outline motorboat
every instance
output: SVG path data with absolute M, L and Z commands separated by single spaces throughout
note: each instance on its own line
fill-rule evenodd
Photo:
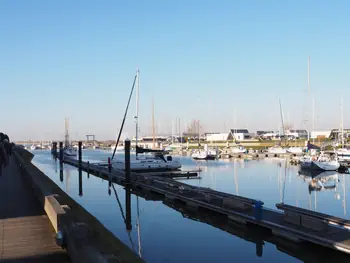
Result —
M 344 148 L 340 148 L 336 150 L 336 151 L 339 161 L 350 161 L 350 149 Z
M 305 156 L 301 158 L 300 159 L 300 167 L 303 169 L 314 170 L 331 171 L 335 171 L 339 169 L 340 165 L 336 156 L 332 157 L 322 152 L 321 153 L 318 157 L 316 156 Z
M 302 154 L 303 152 L 303 148 L 301 147 L 289 147 L 287 150 L 288 153 L 297 154 Z
M 217 159 L 218 155 L 218 152 L 216 150 L 212 149 L 208 149 L 208 145 L 207 144 L 204 146 L 204 150 L 198 150 L 196 151 L 192 154 L 192 158 L 195 160 L 213 160 Z
M 231 152 L 234 154 L 242 154 L 247 152 L 246 148 L 242 146 L 238 145 L 240 146 L 236 146 L 232 147 Z
M 281 147 L 277 146 L 273 147 L 271 147 L 268 149 L 268 153 L 273 154 L 284 154 L 288 151 L 287 150 Z
M 75 148 L 71 147 L 68 147 L 63 149 L 63 154 L 66 156 L 71 156 L 69 157 L 76 156 L 77 156 L 77 150 Z

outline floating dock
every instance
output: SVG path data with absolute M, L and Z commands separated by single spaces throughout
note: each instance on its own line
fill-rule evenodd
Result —
M 77 167 L 90 173 L 121 185 L 127 185 L 136 192 L 141 193 L 146 196 L 151 195 L 157 195 L 160 200 L 165 200 L 180 203 L 193 210 L 200 211 L 205 211 L 222 216 L 237 224 L 253 226 L 268 232 L 273 236 L 298 243 L 306 242 L 326 247 L 350 254 L 350 222 L 347 220 L 283 204 L 276 204 L 276 209 L 269 209 L 264 207 L 261 201 L 216 191 L 209 188 L 205 188 L 193 186 L 177 181 L 157 173 L 140 174 L 131 172 L 130 181 L 126 181 L 125 172 L 121 170 L 109 169 L 103 166 L 98 165 L 69 158 L 63 158 L 63 162 Z

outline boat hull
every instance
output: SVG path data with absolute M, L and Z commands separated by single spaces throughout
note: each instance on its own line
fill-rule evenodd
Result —
M 338 162 L 327 162 L 309 161 L 303 161 L 305 162 L 301 162 L 300 167 L 303 169 L 307 169 L 315 171 L 335 171 L 339 169 L 340 165 Z
M 147 160 L 141 160 L 131 161 L 130 163 L 130 167 L 131 171 L 138 172 L 143 172 L 160 171 L 158 172 L 165 171 L 174 171 L 179 170 L 182 166 L 180 162 L 175 161 L 165 162 L 161 160 L 149 160 L 145 159 Z M 116 162 L 112 162 L 112 166 L 116 169 L 123 170 L 125 170 L 125 162 L 121 161 L 114 161 Z
M 216 156 L 210 155 L 208 155 L 204 157 L 199 157 L 193 156 L 192 158 L 195 160 L 216 160 Z

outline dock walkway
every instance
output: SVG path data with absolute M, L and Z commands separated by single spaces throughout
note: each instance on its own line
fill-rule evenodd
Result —
M 56 245 L 55 240 L 55 232 L 42 206 L 31 188 L 22 176 L 18 166 L 15 162 L 14 156 L 12 157 L 8 166 L 4 169 L 3 174 L 0 178 L 0 262 L 48 262 L 52 263 L 59 262 L 63 263 L 70 262 L 69 257 L 65 250 Z

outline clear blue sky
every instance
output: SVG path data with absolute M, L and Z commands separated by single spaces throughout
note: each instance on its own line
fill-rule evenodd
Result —
M 350 125 L 348 99 L 350 95 L 350 1 L 260 0 L 225 1 L 191 0 L 164 1 L 160 0 L 106 1 L 38 0 L 1 0 L 0 5 L 0 78 L 1 100 L 0 128 L 16 139 L 63 138 L 64 116 L 70 117 L 71 136 L 81 138 L 88 133 L 95 133 L 99 139 L 113 138 L 120 125 L 136 68 L 140 66 L 140 129 L 143 134 L 151 132 L 152 96 L 155 101 L 155 115 L 158 131 L 169 131 L 173 120 L 180 117 L 183 128 L 190 119 L 200 119 L 206 131 L 222 131 L 233 126 L 236 108 L 236 126 L 248 128 L 253 131 L 259 129 L 277 128 L 280 123 L 277 95 L 281 98 L 286 121 L 300 128 L 303 117 L 307 85 L 307 56 L 311 56 L 311 89 L 315 98 L 316 129 L 339 127 L 340 117 L 340 94 L 344 95 L 345 125 Z M 133 137 L 135 104 L 133 98 L 126 127 L 126 136 Z

